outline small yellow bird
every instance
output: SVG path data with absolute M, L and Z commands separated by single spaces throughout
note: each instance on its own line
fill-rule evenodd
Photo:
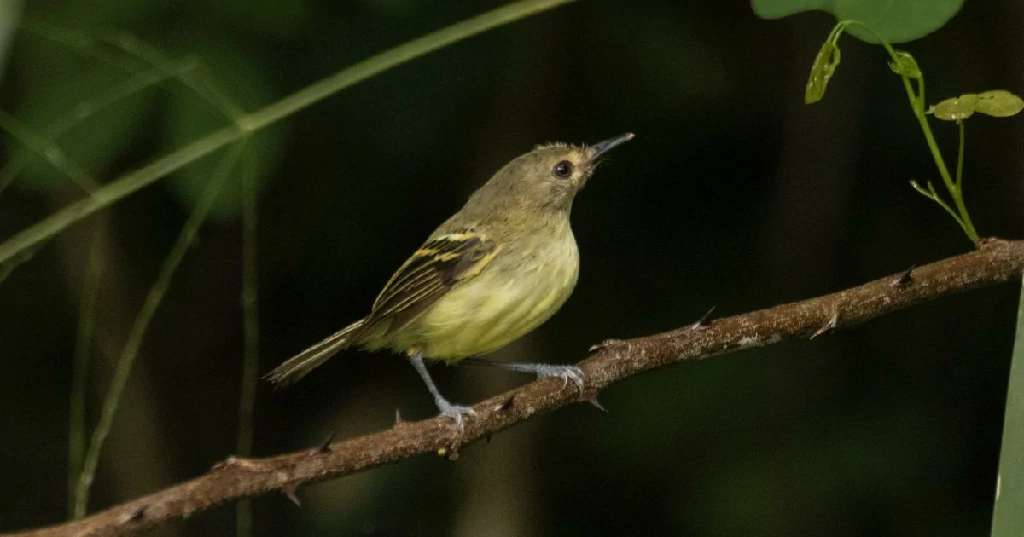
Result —
M 273 384 L 293 383 L 343 349 L 354 345 L 368 350 L 389 349 L 406 354 L 432 395 L 441 414 L 452 417 L 460 429 L 464 415 L 474 414 L 471 408 L 451 404 L 438 391 L 423 362 L 424 358 L 452 362 L 492 352 L 527 334 L 552 316 L 569 297 L 578 279 L 579 256 L 569 220 L 573 199 L 586 183 L 607 151 L 633 138 L 632 132 L 587 147 L 558 143 L 542 145 L 508 163 L 470 197 L 464 207 L 435 230 L 424 244 L 396 271 L 376 299 L 369 314 L 283 363 L 266 376 Z M 577 367 L 542 364 L 479 362 L 546 377 L 558 377 L 583 387 L 583 374 Z

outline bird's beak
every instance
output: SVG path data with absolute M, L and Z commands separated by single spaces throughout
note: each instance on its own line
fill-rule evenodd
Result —
M 613 138 L 594 144 L 589 148 L 591 152 L 590 160 L 593 161 L 597 159 L 610 150 L 634 138 L 634 133 L 627 133 L 614 138 Z

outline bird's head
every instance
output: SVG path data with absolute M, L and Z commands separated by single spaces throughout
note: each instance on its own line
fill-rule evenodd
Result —
M 576 146 L 562 143 L 544 144 L 508 163 L 470 199 L 470 204 L 489 205 L 489 210 L 499 210 L 503 208 L 523 208 L 540 211 L 567 212 L 571 207 L 574 197 L 584 186 L 608 151 L 634 137 L 632 132 L 591 145 Z

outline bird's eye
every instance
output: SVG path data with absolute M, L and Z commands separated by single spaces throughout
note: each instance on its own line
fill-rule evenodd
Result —
M 556 177 L 561 178 L 567 178 L 571 176 L 573 171 L 573 164 L 566 160 L 562 160 L 555 165 L 553 169 L 553 173 Z

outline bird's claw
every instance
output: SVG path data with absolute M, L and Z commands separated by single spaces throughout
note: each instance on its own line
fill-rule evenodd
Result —
M 584 389 L 584 378 L 582 370 L 576 366 L 551 366 L 551 369 L 538 373 L 538 378 L 546 378 L 551 377 L 560 378 L 564 381 L 563 386 L 563 390 L 571 379 L 578 391 L 582 394 Z
M 476 412 L 470 407 L 453 405 L 444 401 L 444 404 L 439 404 L 440 411 L 439 415 L 451 418 L 455 427 L 461 436 L 464 429 L 464 416 L 475 416 Z

